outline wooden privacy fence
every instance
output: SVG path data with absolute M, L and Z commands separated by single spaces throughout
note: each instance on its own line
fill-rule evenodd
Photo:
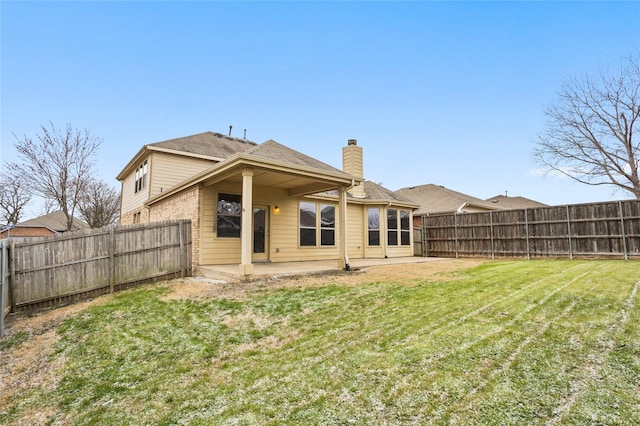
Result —
M 640 200 L 621 201 L 512 210 L 430 216 L 423 216 L 423 221 L 421 250 L 424 256 L 449 257 L 525 257 L 529 259 L 533 257 L 618 257 L 627 259 L 640 256 Z
M 4 302 L 12 312 L 29 310 L 116 291 L 138 284 L 161 279 L 190 276 L 192 272 L 191 255 L 191 221 L 180 220 L 138 225 L 119 226 L 69 233 L 57 236 L 34 239 L 11 240 L 8 245 L 7 256 L 3 256 L 2 263 L 8 265 L 3 272 L 8 302 Z

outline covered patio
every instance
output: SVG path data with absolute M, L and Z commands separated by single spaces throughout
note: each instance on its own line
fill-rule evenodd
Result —
M 239 273 L 237 265 L 201 265 L 196 268 L 193 275 L 207 278 L 228 281 L 257 280 L 276 277 L 319 274 L 328 273 L 336 273 L 344 270 L 333 260 L 324 260 L 322 261 L 278 262 L 274 263 L 267 262 L 263 263 L 254 263 L 253 275 L 250 277 L 244 276 Z M 371 259 L 351 259 L 350 266 L 352 270 L 356 270 L 373 266 L 409 263 L 414 263 L 435 262 L 445 260 L 444 258 L 426 257 L 406 257 Z

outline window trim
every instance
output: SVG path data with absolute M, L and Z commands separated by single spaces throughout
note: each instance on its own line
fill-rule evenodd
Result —
M 404 247 L 411 246 L 411 211 L 405 209 L 395 208 L 387 208 L 387 245 L 394 247 Z M 395 210 L 395 227 L 390 226 L 390 212 Z M 406 213 L 406 229 L 403 225 L 403 213 Z M 392 244 L 392 239 L 396 241 Z
M 372 247 L 381 247 L 380 235 L 381 237 L 381 216 L 380 212 L 381 208 L 379 207 L 368 207 L 367 210 L 367 246 Z M 370 212 L 374 210 L 378 211 L 377 212 L 377 220 L 378 218 L 377 228 L 372 227 Z M 373 232 L 377 233 L 377 244 L 371 244 L 371 233 Z
M 241 238 L 242 232 L 242 197 L 240 194 L 236 194 L 224 192 L 217 192 L 216 197 L 216 211 L 215 224 L 216 238 Z M 220 235 L 219 230 L 219 221 L 221 217 L 224 218 L 226 217 L 231 218 L 239 218 L 238 223 L 238 235 Z M 239 198 L 239 210 L 237 214 L 231 213 L 226 213 L 220 212 L 220 204 L 222 196 L 230 197 Z
M 134 179 L 134 192 L 136 194 L 146 188 L 148 179 L 147 177 L 149 168 L 148 165 L 148 159 L 145 159 L 136 169 Z
M 336 219 L 337 204 L 318 201 L 299 200 L 298 205 L 298 248 L 333 248 L 337 247 L 336 242 L 337 229 L 336 224 Z M 316 226 L 302 225 L 302 204 L 314 205 L 315 225 Z M 302 230 L 314 230 L 314 244 L 302 244 Z M 331 207 L 333 210 L 333 223 L 330 225 L 323 223 L 323 212 L 327 207 Z M 329 231 L 332 235 L 331 241 L 332 239 L 333 244 L 323 244 L 323 234 L 326 235 Z

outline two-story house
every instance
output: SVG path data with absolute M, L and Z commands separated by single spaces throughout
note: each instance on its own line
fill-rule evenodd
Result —
M 343 170 L 338 169 L 271 140 L 260 144 L 211 132 L 149 144 L 142 147 L 117 176 L 121 184 L 121 224 L 152 222 L 171 219 L 188 219 L 192 221 L 193 265 L 222 264 L 239 264 L 239 275 L 252 275 L 254 262 L 282 262 L 336 259 L 340 267 L 348 268 L 350 258 L 374 258 L 412 256 L 413 252 L 411 225 L 413 210 L 419 206 L 410 200 L 363 178 L 363 149 L 351 139 L 343 149 Z

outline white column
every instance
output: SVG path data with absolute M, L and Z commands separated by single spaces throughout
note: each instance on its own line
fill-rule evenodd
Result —
M 347 232 L 347 193 L 346 188 L 342 187 L 339 190 L 339 205 L 338 203 L 340 221 L 339 224 L 339 253 L 338 268 L 345 269 L 349 264 L 347 249 L 348 245 Z
M 241 263 L 239 266 L 239 272 L 240 276 L 249 276 L 253 274 L 252 253 L 252 217 L 253 213 L 252 192 L 253 170 L 247 168 L 242 171 L 242 203 L 241 226 Z

